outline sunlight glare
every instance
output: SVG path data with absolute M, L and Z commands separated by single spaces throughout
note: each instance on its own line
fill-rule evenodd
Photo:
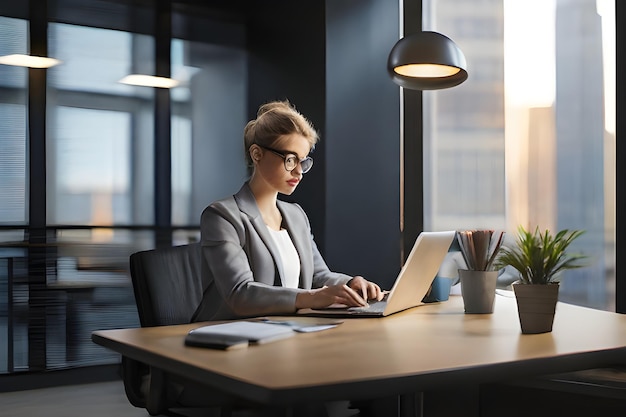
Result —
M 555 35 L 554 31 L 555 21 L 555 0 L 504 0 L 504 36 L 505 94 L 507 103 L 515 106 L 530 107 L 547 107 L 552 105 L 555 99 Z
M 597 0 L 597 10 L 602 19 L 602 26 L 604 82 L 605 106 L 605 129 L 610 133 L 614 135 L 616 132 L 616 69 L 615 54 L 616 50 L 615 37 L 616 30 L 615 23 L 615 2 L 612 0 Z

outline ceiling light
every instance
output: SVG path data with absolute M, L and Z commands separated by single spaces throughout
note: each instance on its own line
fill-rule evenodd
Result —
M 129 85 L 162 88 L 167 88 L 167 89 L 176 87 L 180 84 L 178 81 L 171 78 L 146 75 L 133 74 L 126 76 L 118 82 Z
M 57 65 L 62 62 L 57 59 L 37 56 L 33 56 L 21 54 L 11 54 L 13 55 L 0 56 L 0 64 L 33 68 L 48 68 Z

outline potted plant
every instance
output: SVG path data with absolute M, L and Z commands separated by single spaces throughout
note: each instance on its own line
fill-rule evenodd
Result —
M 518 305 L 518 311 L 522 333 L 543 333 L 551 331 L 558 298 L 559 284 L 557 278 L 559 273 L 565 270 L 586 266 L 581 261 L 585 255 L 566 252 L 572 242 L 585 232 L 581 230 L 572 230 L 564 229 L 553 235 L 548 229 L 541 233 L 538 227 L 532 232 L 519 226 L 516 244 L 512 246 L 503 245 L 495 262 L 495 266 L 500 269 L 509 266 L 517 270 L 519 274 L 519 280 L 512 285 Z

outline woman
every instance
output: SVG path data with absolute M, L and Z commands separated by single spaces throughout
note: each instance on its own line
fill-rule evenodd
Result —
M 309 121 L 287 102 L 278 101 L 265 104 L 260 107 L 256 118 L 248 123 L 244 130 L 244 144 L 246 159 L 252 170 L 251 177 L 234 196 L 213 203 L 203 211 L 201 221 L 201 242 L 204 260 L 203 267 L 204 292 L 202 301 L 194 316 L 194 321 L 216 320 L 275 314 L 291 314 L 302 308 L 322 308 L 335 304 L 354 306 L 366 305 L 368 299 L 382 300 L 382 292 L 378 285 L 359 276 L 354 277 L 330 271 L 318 250 L 312 236 L 309 221 L 303 209 L 297 204 L 278 200 L 278 194 L 291 195 L 303 177 L 311 168 L 313 162 L 309 155 L 318 139 L 318 135 Z

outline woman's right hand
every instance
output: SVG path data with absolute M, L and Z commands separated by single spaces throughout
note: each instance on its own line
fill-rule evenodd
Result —
M 296 309 L 311 308 L 315 309 L 328 307 L 332 305 L 343 305 L 349 307 L 358 306 L 366 306 L 368 302 L 354 290 L 345 285 L 332 285 L 299 293 L 296 297 Z

